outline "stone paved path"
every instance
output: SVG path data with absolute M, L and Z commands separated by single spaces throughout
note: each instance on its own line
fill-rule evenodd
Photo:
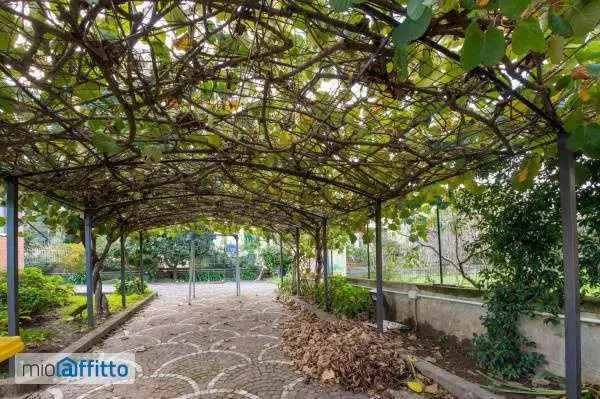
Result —
M 152 286 L 160 296 L 92 351 L 94 352 L 115 352 L 132 351 L 136 353 L 137 372 L 136 383 L 98 386 L 84 385 L 63 385 L 52 387 L 29 396 L 29 398 L 52 399 L 103 399 L 126 398 L 155 399 L 180 398 L 285 399 L 338 398 L 367 399 L 367 395 L 349 393 L 330 386 L 323 386 L 307 381 L 293 370 L 291 364 L 280 349 L 280 324 L 286 316 L 283 307 L 273 300 L 276 286 L 268 283 L 242 283 L 242 297 L 236 297 L 234 283 L 220 284 L 198 284 L 196 290 L 197 296 L 191 306 L 187 305 L 187 284 L 156 284 Z

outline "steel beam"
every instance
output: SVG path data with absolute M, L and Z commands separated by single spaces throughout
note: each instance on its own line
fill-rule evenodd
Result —
M 300 229 L 296 227 L 295 238 L 296 256 L 295 260 L 296 278 L 296 295 L 300 295 L 301 293 L 300 284 L 301 286 L 300 264 Z
M 370 238 L 369 240 L 366 245 L 367 245 L 367 276 L 369 280 L 371 277 L 371 270 L 370 251 Z M 367 221 L 366 230 L 366 234 L 365 234 L 368 238 L 369 228 L 369 221 Z
M 188 305 L 191 305 L 192 294 L 193 274 L 194 273 L 193 269 L 194 249 L 194 245 L 193 240 L 190 244 L 190 257 L 188 269 L 189 273 L 188 272 L 189 277 L 188 296 Z
M 121 297 L 122 307 L 125 308 L 126 306 L 126 292 L 125 277 L 126 249 L 126 237 L 124 232 L 122 232 L 120 239 L 121 263 L 120 271 L 121 287 Z
M 283 239 L 281 233 L 280 235 L 280 258 L 280 262 L 279 271 L 280 279 L 283 280 L 284 274 L 283 255 Z
M 579 266 L 578 255 L 577 223 L 575 175 L 575 160 L 573 152 L 567 148 L 566 141 L 567 137 L 565 133 L 560 133 L 558 139 L 559 165 L 559 178 L 563 239 L 563 261 L 565 273 L 565 372 L 567 383 L 567 399 L 581 399 L 581 336 L 579 304 L 580 300 Z
M 142 293 L 144 284 L 144 278 L 143 274 L 144 270 L 143 263 L 144 250 L 143 245 L 143 232 L 139 230 L 139 250 L 140 254 L 139 265 L 140 290 L 140 293 Z
M 240 269 L 239 248 L 239 237 L 236 233 L 234 236 L 235 240 L 236 256 L 235 273 L 236 283 L 236 294 L 239 298 L 240 295 L 241 289 L 241 280 Z
M 18 240 L 18 178 L 10 176 L 5 178 L 6 194 L 6 208 L 7 212 L 6 219 L 7 249 L 6 268 L 7 266 L 7 303 L 8 325 L 8 336 L 19 336 L 19 315 L 18 292 L 19 287 Z M 15 366 L 14 357 L 9 359 L 9 376 L 15 376 Z
M 328 221 L 325 217 L 322 222 L 322 233 L 323 237 L 322 241 L 323 263 L 324 294 L 325 308 L 326 312 L 331 310 L 330 292 L 329 269 L 329 259 L 328 255 L 327 234 L 327 225 Z
M 440 208 L 439 204 L 437 205 L 436 205 L 437 227 L 438 249 L 439 272 L 440 278 L 440 285 L 443 285 L 443 273 L 442 252 L 441 227 L 440 216 Z
M 86 276 L 86 295 L 87 313 L 88 325 L 92 328 L 95 324 L 94 311 L 93 270 L 92 233 L 93 226 L 92 215 L 90 212 L 84 212 L 84 236 L 85 254 Z
M 382 271 L 383 263 L 382 238 L 381 203 L 379 199 L 375 204 L 375 214 L 376 232 L 375 236 L 376 252 L 376 306 L 376 310 L 377 328 L 380 333 L 383 333 L 384 308 L 383 285 L 383 275 Z

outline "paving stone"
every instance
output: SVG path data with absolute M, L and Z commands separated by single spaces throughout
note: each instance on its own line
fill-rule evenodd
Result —
M 187 304 L 188 284 L 151 284 L 152 288 L 158 292 L 158 298 L 93 349 L 97 352 L 117 352 L 133 351 L 142 372 L 133 384 L 120 384 L 100 386 L 84 385 L 57 385 L 29 395 L 29 399 L 169 399 L 173 398 L 188 399 L 272 399 L 367 399 L 369 395 L 347 392 L 336 386 L 323 386 L 300 375 L 293 368 L 280 347 L 281 323 L 286 316 L 281 305 L 275 301 L 275 284 L 251 282 L 242 284 L 242 297 L 235 297 L 235 284 L 197 284 L 196 296 L 191 306 Z

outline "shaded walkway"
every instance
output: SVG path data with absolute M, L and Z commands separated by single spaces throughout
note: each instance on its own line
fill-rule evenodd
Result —
M 93 386 L 57 386 L 29 396 L 29 398 L 141 398 L 145 399 L 174 398 L 246 398 L 251 399 L 284 398 L 368 398 L 365 394 L 353 394 L 313 383 L 307 383 L 303 377 L 296 373 L 280 349 L 280 324 L 285 315 L 283 307 L 273 300 L 276 287 L 271 283 L 242 283 L 242 297 L 236 298 L 234 283 L 218 284 L 198 284 L 196 290 L 197 296 L 191 307 L 187 305 L 187 284 L 156 284 L 152 286 L 160 296 L 92 351 L 97 352 L 134 351 L 138 366 L 136 384 Z

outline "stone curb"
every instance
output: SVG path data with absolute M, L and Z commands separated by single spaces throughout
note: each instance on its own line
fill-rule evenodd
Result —
M 120 326 L 137 312 L 158 296 L 154 291 L 151 295 L 129 308 L 123 310 L 113 315 L 103 322 L 100 326 L 85 334 L 79 339 L 61 350 L 61 352 L 68 353 L 72 353 L 85 352 L 100 341 L 109 333 L 116 328 Z M 0 398 L 21 398 L 25 395 L 43 388 L 46 385 L 17 385 L 10 379 L 0 380 Z
M 477 384 L 468 381 L 441 368 L 416 356 L 406 354 L 413 360 L 415 368 L 421 372 L 425 376 L 432 379 L 447 391 L 455 396 L 459 399 L 506 399 L 502 396 L 494 394 L 484 389 Z M 311 311 L 316 314 L 320 319 L 331 320 L 337 318 L 333 315 L 325 312 L 313 305 L 296 296 L 293 297 L 294 302 L 306 310 Z
M 492 393 L 484 389 L 480 386 L 474 383 L 470 382 L 420 358 L 416 358 L 414 365 L 417 370 L 427 377 L 435 381 L 448 392 L 460 399 L 504 399 L 504 397 Z
M 78 340 L 61 350 L 61 352 L 70 353 L 86 352 L 88 350 L 113 330 L 121 325 L 135 314 L 135 313 L 157 297 L 156 291 L 154 292 L 146 298 L 132 306 L 131 308 L 125 309 L 115 314 L 107 319 L 98 327 L 87 333 Z

